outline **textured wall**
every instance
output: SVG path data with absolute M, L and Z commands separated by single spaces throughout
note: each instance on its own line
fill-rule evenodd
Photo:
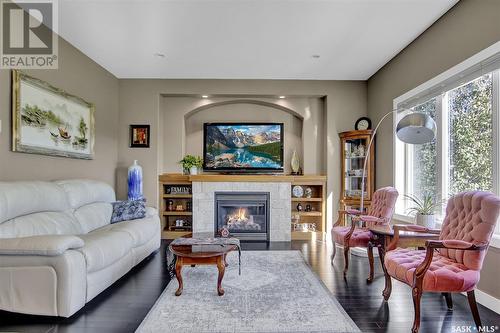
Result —
M 96 135 L 94 160 L 84 160 L 11 152 L 11 70 L 0 70 L 0 118 L 2 122 L 0 137 L 0 180 L 6 181 L 17 180 L 47 180 L 71 178 L 87 178 L 101 180 L 115 186 L 115 173 L 117 161 L 118 133 L 118 80 L 111 74 L 105 70 L 64 40 L 60 38 L 59 45 L 59 70 L 34 70 L 26 71 L 27 74 L 48 82 L 52 85 L 84 99 L 95 104 Z

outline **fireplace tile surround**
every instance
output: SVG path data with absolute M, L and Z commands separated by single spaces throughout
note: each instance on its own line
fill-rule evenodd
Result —
M 215 192 L 268 192 L 270 196 L 270 210 L 269 241 L 291 241 L 291 182 L 204 182 L 192 181 L 193 232 L 214 232 L 215 202 Z

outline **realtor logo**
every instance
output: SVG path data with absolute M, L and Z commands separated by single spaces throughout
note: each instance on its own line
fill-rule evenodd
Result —
M 57 54 L 58 48 L 57 21 L 57 4 L 56 0 L 0 0 L 1 33 L 0 52 L 1 59 L 0 68 L 19 69 L 56 69 L 58 66 L 58 58 Z

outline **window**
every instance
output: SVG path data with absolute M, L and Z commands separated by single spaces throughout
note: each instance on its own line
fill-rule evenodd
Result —
M 396 121 L 409 112 L 421 112 L 427 114 L 437 122 L 437 138 L 432 142 L 421 145 L 410 145 L 395 139 L 395 185 L 400 193 L 420 197 L 427 195 L 445 203 L 450 196 L 463 191 L 474 190 L 491 191 L 500 195 L 500 184 L 497 176 L 500 172 L 500 146 L 498 142 L 499 132 L 499 112 L 500 94 L 499 90 L 500 62 L 500 52 L 494 56 L 495 61 L 488 60 L 488 71 L 482 64 L 473 70 L 459 72 L 440 82 L 433 82 L 433 85 L 412 96 L 410 92 L 395 100 L 395 107 L 399 110 L 410 110 L 398 113 Z M 396 218 L 408 219 L 407 210 L 411 203 L 400 194 L 396 208 Z M 445 204 L 435 212 L 439 218 L 444 216 Z M 500 226 L 497 226 L 496 234 L 500 236 Z

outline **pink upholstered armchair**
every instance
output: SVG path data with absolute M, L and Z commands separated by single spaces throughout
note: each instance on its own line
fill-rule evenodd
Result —
M 439 241 L 426 240 L 426 250 L 412 250 L 400 248 L 387 252 L 385 256 L 385 266 L 389 275 L 412 287 L 412 292 L 415 314 L 412 332 L 417 333 L 420 325 L 420 300 L 423 292 L 437 292 L 444 293 L 447 298 L 448 308 L 452 307 L 450 292 L 467 292 L 468 299 L 476 326 L 481 326 L 480 318 L 475 299 L 474 290 L 479 280 L 481 267 L 500 212 L 500 198 L 488 192 L 481 192 L 476 191 L 460 193 L 449 199 Z M 422 227 L 418 230 L 412 225 L 411 231 L 429 232 L 426 228 Z M 395 228 L 395 234 L 400 229 L 404 227 Z M 389 298 L 390 294 L 385 297 Z
M 364 247 L 368 249 L 368 255 L 370 267 L 370 274 L 368 281 L 373 280 L 373 255 L 372 248 L 368 246 L 370 240 L 372 235 L 368 228 L 374 225 L 389 224 L 393 214 L 395 205 L 398 195 L 398 191 L 392 187 L 385 187 L 375 191 L 371 205 L 367 211 L 366 215 L 362 215 L 360 211 L 356 210 L 339 211 L 339 217 L 332 229 L 333 253 L 331 257 L 332 265 L 336 252 L 336 243 L 343 245 L 345 262 L 344 272 L 344 276 L 347 275 L 350 247 Z M 341 226 L 342 215 L 351 215 L 352 226 Z M 356 226 L 359 222 L 363 226 Z

